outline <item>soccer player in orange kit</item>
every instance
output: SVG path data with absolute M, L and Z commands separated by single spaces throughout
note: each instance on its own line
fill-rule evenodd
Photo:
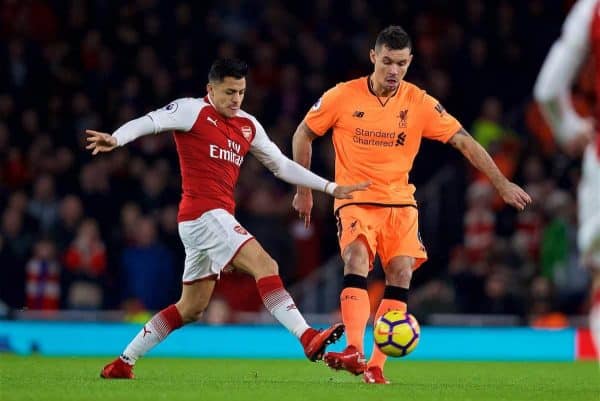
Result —
M 400 26 L 389 26 L 378 34 L 374 48 L 370 50 L 370 59 L 374 66 L 373 72 L 368 76 L 341 83 L 327 91 L 312 107 L 298 127 L 293 138 L 293 159 L 305 167 L 310 167 L 313 140 L 332 129 L 335 152 L 335 182 L 346 183 L 367 180 L 372 183 L 368 190 L 359 193 L 351 200 L 335 200 L 334 207 L 337 220 L 339 243 L 344 264 L 344 281 L 340 299 L 342 316 L 347 335 L 347 347 L 341 352 L 328 352 L 323 359 L 333 369 L 346 370 L 356 375 L 363 374 L 365 383 L 384 384 L 389 383 L 382 374 L 386 356 L 374 346 L 370 361 L 365 360 L 363 347 L 365 328 L 369 319 L 370 307 L 367 291 L 367 277 L 376 254 L 380 257 L 386 278 L 384 295 L 375 315 L 375 320 L 389 310 L 406 310 L 408 294 L 413 271 L 427 260 L 427 253 L 419 235 L 417 206 L 414 196 L 415 187 L 409 183 L 408 177 L 423 137 L 448 143 L 460 151 L 473 165 L 487 176 L 505 202 L 521 211 L 532 200 L 524 190 L 504 177 L 483 147 L 472 138 L 456 119 L 445 110 L 439 102 L 417 86 L 403 80 L 412 59 L 410 37 Z M 299 186 L 292 204 L 308 226 L 313 202 L 311 189 Z

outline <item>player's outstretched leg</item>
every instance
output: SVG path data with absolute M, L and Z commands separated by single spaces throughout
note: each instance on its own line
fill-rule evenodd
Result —
M 118 358 L 104 367 L 101 372 L 100 377 L 107 379 L 134 379 L 133 369 L 134 365 L 138 358 L 144 354 L 167 337 L 169 333 L 183 325 L 183 320 L 175 305 L 171 305 L 155 315 L 151 319 L 134 338 Z
M 344 331 L 344 325 L 340 323 L 334 325 L 323 331 L 319 331 L 309 326 L 302 315 L 297 308 L 291 296 L 283 286 L 280 276 L 275 274 L 261 278 L 257 280 L 257 287 L 260 295 L 267 310 L 289 331 L 299 339 L 309 360 L 314 361 L 322 359 L 325 350 L 328 345 L 338 340 L 342 335 Z

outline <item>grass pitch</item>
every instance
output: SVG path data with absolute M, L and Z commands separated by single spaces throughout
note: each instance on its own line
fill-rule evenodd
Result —
M 386 367 L 386 375 L 394 384 L 386 386 L 366 385 L 357 377 L 344 372 L 333 372 L 321 363 L 315 364 L 301 360 L 205 359 L 187 359 L 145 358 L 138 363 L 135 380 L 104 380 L 99 378 L 99 370 L 111 358 L 52 357 L 0 355 L 0 401 L 30 400 L 35 401 L 103 400 L 151 401 L 158 400 L 207 400 L 314 401 L 318 400 L 339 401 L 359 400 L 372 401 L 410 400 L 415 401 L 438 400 L 450 401 L 527 400 L 557 400 L 600 401 L 600 370 L 596 363 L 440 362 L 390 360 Z

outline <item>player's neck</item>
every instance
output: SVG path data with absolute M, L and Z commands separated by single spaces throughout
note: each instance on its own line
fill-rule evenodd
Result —
M 368 82 L 370 90 L 374 94 L 378 97 L 389 98 L 387 97 L 393 96 L 396 91 L 394 90 L 386 90 L 384 86 L 382 85 L 378 85 L 375 80 L 374 81 L 371 74 L 368 78 Z

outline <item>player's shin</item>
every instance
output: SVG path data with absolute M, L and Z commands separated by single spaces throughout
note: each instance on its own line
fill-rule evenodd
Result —
M 383 297 L 374 317 L 374 321 L 377 321 L 382 315 L 391 310 L 398 310 L 406 312 L 407 308 L 408 289 L 394 286 L 386 286 Z M 381 367 L 383 369 L 387 356 L 381 352 L 377 346 L 373 343 L 373 351 L 370 359 L 367 364 L 368 367 L 377 366 Z
M 272 275 L 257 280 L 257 288 L 264 304 L 267 309 L 284 327 L 299 339 L 306 330 L 310 328 L 297 308 L 293 299 L 284 287 L 279 275 Z
M 174 330 L 178 329 L 184 324 L 181 315 L 175 305 L 171 305 L 152 317 L 144 326 L 141 330 L 128 345 L 122 354 L 121 359 L 132 366 L 138 359 L 163 340 Z
M 343 322 L 346 328 L 347 344 L 356 347 L 360 353 L 364 353 L 364 338 L 366 325 L 368 321 L 370 313 L 370 303 L 367 290 L 367 278 L 354 274 L 348 274 L 344 276 L 343 289 L 340 295 L 340 305 Z

